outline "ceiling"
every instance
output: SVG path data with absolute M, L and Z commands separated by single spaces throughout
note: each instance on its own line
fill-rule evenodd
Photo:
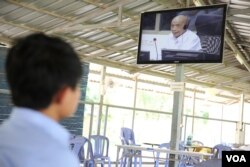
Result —
M 62 37 L 73 45 L 78 52 L 83 61 L 122 69 L 130 73 L 141 73 L 173 79 L 175 75 L 175 65 L 137 65 L 136 62 L 138 39 L 140 19 L 140 13 L 144 11 L 148 11 L 213 4 L 224 3 L 229 3 L 229 9 L 227 14 L 226 31 L 224 51 L 224 59 L 222 64 L 185 64 L 185 82 L 193 84 L 197 84 L 206 87 L 220 89 L 221 91 L 217 92 L 217 96 L 227 96 L 226 92 L 230 91 L 233 95 L 233 99 L 240 99 L 243 92 L 246 100 L 250 101 L 250 1 L 246 0 L 0 0 L 0 44 L 10 46 L 11 42 L 14 38 L 21 37 L 34 32 L 43 32 Z

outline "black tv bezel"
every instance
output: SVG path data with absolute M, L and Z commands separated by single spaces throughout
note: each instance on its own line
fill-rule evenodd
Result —
M 226 4 L 213 4 L 215 5 L 198 6 L 194 7 L 190 7 L 173 9 L 164 10 L 152 11 L 145 12 L 141 13 L 140 20 L 140 26 L 138 42 L 137 59 L 137 64 L 183 64 L 181 63 L 185 64 L 204 63 L 222 63 L 223 61 L 224 40 L 225 34 L 225 24 L 226 20 L 227 10 L 228 5 Z M 203 60 L 190 60 L 192 59 L 186 60 L 156 60 L 140 61 L 139 58 L 141 50 L 141 47 L 142 29 L 143 28 L 141 23 L 142 21 L 143 16 L 147 14 L 156 14 L 175 12 L 177 13 L 183 11 L 199 10 L 206 9 L 212 9 L 214 8 L 221 8 L 223 9 L 223 13 L 222 16 L 223 16 L 222 20 L 221 33 L 222 31 L 221 38 L 221 44 L 220 53 L 218 57 L 218 59 L 212 60 L 207 59 Z

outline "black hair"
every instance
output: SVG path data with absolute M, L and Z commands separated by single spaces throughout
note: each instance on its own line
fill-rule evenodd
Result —
M 50 37 L 42 33 L 35 33 L 23 38 L 18 39 L 8 53 L 5 66 L 6 70 L 7 78 L 11 92 L 13 102 L 15 106 L 32 108 L 33 109 L 43 109 L 49 106 L 53 98 L 59 90 L 65 87 L 76 88 L 81 78 L 82 72 L 80 59 L 70 44 L 57 37 Z

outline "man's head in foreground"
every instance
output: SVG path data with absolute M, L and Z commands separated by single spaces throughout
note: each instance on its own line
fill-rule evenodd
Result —
M 13 102 L 15 106 L 28 108 L 40 111 L 41 112 L 55 120 L 58 121 L 73 114 L 76 109 L 80 95 L 80 91 L 79 84 L 82 72 L 81 63 L 76 53 L 70 45 L 59 38 L 47 36 L 41 33 L 37 33 L 18 40 L 16 42 L 10 50 L 7 56 L 6 65 L 7 80 L 10 88 Z

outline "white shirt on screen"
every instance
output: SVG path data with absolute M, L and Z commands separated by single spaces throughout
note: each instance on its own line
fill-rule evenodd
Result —
M 187 29 L 184 33 L 177 38 L 171 33 L 172 34 L 167 35 L 166 41 L 164 49 L 172 49 L 183 50 L 198 51 L 202 49 L 201 46 L 200 40 L 198 36 L 193 32 Z
M 65 129 L 58 123 L 48 117 L 37 111 L 25 108 L 14 108 L 9 119 L 4 122 L 0 127 L 0 167 L 79 167 L 80 165 L 78 158 L 70 151 L 69 146 L 69 132 Z

